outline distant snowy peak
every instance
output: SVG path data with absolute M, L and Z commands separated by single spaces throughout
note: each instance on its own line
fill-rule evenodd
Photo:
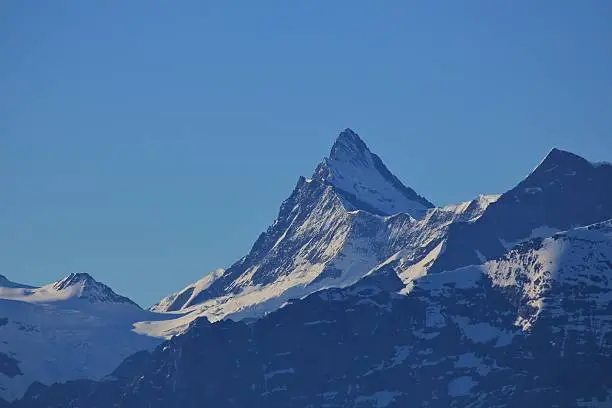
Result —
M 339 194 L 350 209 L 361 209 L 379 215 L 390 215 L 398 213 L 407 213 L 418 219 L 423 217 L 427 209 L 434 207 L 429 201 L 405 185 L 390 172 L 379 157 L 371 152 L 363 140 L 354 132 L 350 129 L 345 129 L 338 137 L 332 148 L 329 156 L 316 169 L 313 178 L 332 185 L 337 189 Z
M 164 298 L 158 303 L 150 307 L 150 311 L 161 312 L 172 312 L 181 310 L 189 307 L 195 304 L 200 300 L 199 296 L 203 291 L 207 289 L 219 278 L 225 273 L 225 269 L 218 269 L 210 273 L 209 273 L 199 280 L 183 289 Z
M 61 301 L 76 300 L 85 300 L 91 303 L 117 303 L 130 304 L 139 308 L 139 306 L 128 298 L 116 294 L 111 288 L 104 284 L 97 281 L 87 273 L 71 273 L 63 279 L 41 287 L 34 287 L 23 285 L 14 284 L 11 286 L 4 286 L 0 284 L 0 299 L 16 300 L 33 303 L 47 303 Z
M 98 283 L 89 274 L 85 273 L 72 273 L 60 280 L 53 283 L 52 282 L 52 286 L 55 290 L 60 291 L 73 287 L 78 286 L 85 289 L 85 286 L 97 285 Z
M 63 279 L 52 284 L 52 287 L 59 293 L 66 292 L 69 296 L 87 300 L 92 303 L 128 303 L 138 306 L 128 298 L 117 294 L 108 286 L 100 282 L 96 281 L 93 277 L 86 273 L 72 273 Z
M 64 278 L 40 287 L 28 287 L 24 285 L 8 285 L 4 278 L 0 284 L 0 385 L 0 407 L 4 407 L 3 402 L 20 398 L 33 382 L 49 385 L 53 383 L 86 378 L 98 378 L 109 373 L 124 359 L 136 352 L 155 347 L 161 340 L 136 333 L 133 329 L 138 322 L 169 319 L 174 316 L 156 314 L 143 310 L 127 298 L 118 295 L 107 286 L 97 281 L 86 273 L 72 273 Z

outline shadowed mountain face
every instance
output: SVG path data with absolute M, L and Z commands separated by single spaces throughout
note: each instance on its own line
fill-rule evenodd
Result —
M 76 291 L 76 296 L 80 299 L 85 299 L 93 303 L 127 303 L 136 307 L 140 307 L 130 299 L 126 297 L 118 295 L 108 286 L 95 280 L 93 277 L 86 273 L 72 273 L 65 278 L 53 284 L 53 289 L 58 291 L 71 290 Z
M 574 154 L 557 149 L 553 149 L 533 172 L 515 187 L 503 194 L 496 202 L 489 206 L 480 218 L 472 224 L 457 223 L 449 229 L 445 253 L 439 257 L 431 268 L 430 272 L 449 270 L 468 265 L 482 263 L 482 258 L 489 259 L 499 256 L 516 243 L 533 236 L 547 236 L 553 232 L 598 222 L 612 218 L 612 164 L 594 164 Z
M 161 345 L 153 353 L 134 354 L 103 382 L 80 381 L 48 387 L 34 386 L 15 407 L 148 407 L 255 406 L 278 407 L 328 406 L 387 407 L 425 406 L 436 407 L 488 407 L 563 406 L 608 406 L 612 400 L 612 358 L 612 330 L 611 307 L 612 224 L 608 222 L 577 229 L 545 239 L 536 238 L 483 265 L 423 277 L 407 297 L 396 292 L 404 285 L 391 269 L 383 269 L 346 288 L 323 290 L 251 323 L 223 321 L 211 325 L 204 319 L 196 320 L 187 332 Z

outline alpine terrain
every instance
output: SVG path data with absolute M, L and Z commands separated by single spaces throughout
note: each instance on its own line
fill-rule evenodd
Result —
M 346 128 L 310 178 L 300 177 L 291 195 L 282 204 L 274 223 L 257 238 L 249 253 L 225 269 L 219 269 L 145 310 L 84 274 L 73 274 L 58 282 L 39 288 L 16 284 L 0 276 L 0 395 L 9 407 L 79 407 L 414 407 L 612 407 L 612 164 L 594 163 L 566 151 L 553 149 L 522 181 L 502 194 L 481 195 L 463 203 L 438 207 L 397 179 L 356 133 Z
M 155 347 L 160 341 L 155 338 L 138 335 L 132 331 L 133 324 L 144 319 L 163 319 L 167 316 L 145 311 L 128 298 L 118 295 L 107 286 L 95 280 L 87 273 L 74 273 L 58 281 L 41 287 L 36 287 L 15 283 L 0 275 L 0 399 L 10 400 L 21 397 L 33 380 L 46 384 L 80 378 L 100 378 L 113 369 L 126 357 L 138 351 Z

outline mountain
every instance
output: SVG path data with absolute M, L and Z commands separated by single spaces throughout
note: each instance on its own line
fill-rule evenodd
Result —
M 403 185 L 387 168 L 379 157 L 372 153 L 360 137 L 350 129 L 345 129 L 338 137 L 331 150 L 329 157 L 324 159 L 317 168 L 313 177 L 327 184 L 334 186 L 337 194 L 342 198 L 345 205 L 348 209 L 361 209 L 377 215 L 390 215 L 400 213 L 406 213 L 417 219 L 422 217 L 428 208 L 434 207 L 434 205 L 411 189 Z
M 0 282 L 0 399 L 11 400 L 22 396 L 27 387 L 34 381 L 47 384 L 79 378 L 99 378 L 112 370 L 126 357 L 140 350 L 154 348 L 161 340 L 132 332 L 133 324 L 139 321 L 164 319 L 168 317 L 143 310 L 128 298 L 116 294 L 112 289 L 85 273 L 75 273 L 58 281 L 41 287 L 16 284 L 3 277 Z
M 447 407 L 494 407 L 569 406 L 608 407 L 612 404 L 612 285 L 612 220 L 544 237 L 529 239 L 490 261 L 445 272 L 431 273 L 417 280 L 409 294 L 400 294 L 403 283 L 391 268 L 379 268 L 348 287 L 326 289 L 292 302 L 260 319 L 249 322 L 225 320 L 212 324 L 204 318 L 196 319 L 185 333 L 163 343 L 152 352 L 135 353 L 101 382 L 82 380 L 48 386 L 34 385 L 14 407 L 155 407 L 250 406 L 283 407 L 303 406 L 402 407 L 410 406 Z
M 64 301 L 69 301 L 77 299 L 82 300 L 86 300 L 91 303 L 127 303 L 138 308 L 140 307 L 128 298 L 118 295 L 110 288 L 104 284 L 97 281 L 87 273 L 72 273 L 61 280 L 38 288 L 30 286 L 11 283 L 6 279 L 7 287 L 0 286 L 0 298 L 10 300 L 16 300 L 33 303 L 42 303 Z
M 226 269 L 220 269 L 160 301 L 147 312 L 86 274 L 73 274 L 60 281 L 36 289 L 0 278 L 0 333 L 8 334 L 0 348 L 0 398 L 14 400 L 34 380 L 23 399 L 11 404 L 15 407 L 339 406 L 426 406 L 435 407 L 612 406 L 611 312 L 612 164 L 590 162 L 569 152 L 553 149 L 526 178 L 502 195 L 482 195 L 463 203 L 437 207 L 401 183 L 351 129 L 341 131 L 329 154 L 308 178 L 300 177 L 291 195 L 282 203 L 275 221 L 254 243 L 249 253 Z M 150 353 L 161 337 L 169 339 Z
M 174 328 L 166 322 L 159 324 L 145 322 L 137 328 L 140 332 L 166 337 L 184 331 L 193 319 L 203 315 L 213 321 L 228 317 L 235 319 L 258 317 L 279 307 L 289 299 L 303 296 L 325 287 L 350 285 L 358 280 L 372 268 L 393 254 L 405 243 L 403 239 L 420 219 L 424 218 L 433 207 L 431 203 L 400 182 L 382 162 L 352 130 L 347 129 L 340 133 L 329 154 L 318 166 L 310 179 L 301 177 L 289 198 L 283 202 L 275 222 L 257 239 L 249 253 L 222 273 L 214 275 L 162 300 L 151 309 L 162 312 L 189 312 L 188 316 L 176 319 Z
M 457 223 L 451 227 L 446 238 L 444 254 L 436 259 L 430 268 L 431 272 L 449 270 L 495 258 L 520 241 L 537 236 L 548 236 L 557 231 L 594 223 L 612 218 L 612 165 L 605 163 L 592 163 L 577 155 L 554 148 L 537 167 L 522 181 L 515 187 L 505 193 L 494 203 L 488 207 L 477 221 L 472 223 Z
M 162 300 L 150 310 L 161 312 L 180 312 L 185 314 L 171 322 L 144 322 L 137 325 L 137 332 L 165 338 L 184 331 L 195 318 L 205 316 L 210 320 L 256 318 L 277 309 L 290 299 L 302 297 L 321 289 L 351 285 L 369 272 L 382 268 L 392 268 L 410 291 L 413 281 L 427 274 L 481 263 L 499 256 L 518 242 L 537 236 L 550 236 L 555 232 L 612 218 L 612 194 L 608 193 L 612 180 L 612 165 L 592 163 L 574 154 L 555 149 L 519 184 L 502 195 L 481 195 L 470 201 L 438 208 L 401 183 L 354 132 L 348 129 L 340 133 L 329 154 L 318 166 L 310 179 L 300 178 L 291 196 L 282 204 L 276 220 L 257 240 L 249 253 L 222 273 L 216 273 Z
M 32 286 L 24 285 L 25 284 L 16 283 L 11 281 L 3 275 L 0 275 L 0 289 L 3 288 L 22 288 L 26 289 L 29 288 L 33 288 Z
M 178 311 L 189 306 L 197 299 L 201 292 L 207 289 L 211 284 L 225 273 L 225 269 L 217 269 L 217 270 L 207 274 L 202 278 L 194 283 L 189 285 L 183 289 L 164 298 L 156 304 L 150 307 L 150 311 L 163 312 L 171 312 Z

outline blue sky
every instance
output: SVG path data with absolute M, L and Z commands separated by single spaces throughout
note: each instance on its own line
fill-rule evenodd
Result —
M 145 306 L 216 268 L 227 266 L 247 252 L 254 240 L 274 219 L 279 205 L 290 193 L 300 175 L 309 176 L 341 130 L 348 126 L 357 131 L 400 179 L 438 205 L 466 200 L 480 193 L 503 192 L 525 176 L 552 147 L 560 147 L 594 160 L 612 160 L 612 3 L 608 1 L 529 1 L 497 2 L 475 1 L 397 1 L 221 2 L 185 1 L 75 2 L 1 2 L 0 13 L 0 272 L 13 280 L 39 284 L 56 280 L 71 272 L 88 272 Z

